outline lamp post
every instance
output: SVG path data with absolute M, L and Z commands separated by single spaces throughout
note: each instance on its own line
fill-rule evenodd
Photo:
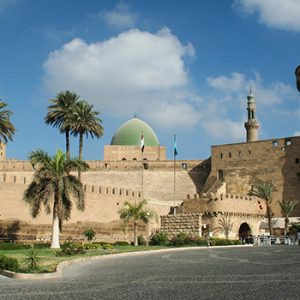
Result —
M 300 64 L 295 70 L 296 82 L 297 88 L 300 93 Z

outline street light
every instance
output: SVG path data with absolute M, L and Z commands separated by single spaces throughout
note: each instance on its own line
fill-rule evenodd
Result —
M 300 92 L 300 64 L 295 70 L 296 82 L 298 91 Z

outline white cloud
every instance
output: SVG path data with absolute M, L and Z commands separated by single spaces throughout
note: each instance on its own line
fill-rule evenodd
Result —
M 281 29 L 291 30 L 296 31 L 300 31 L 300 0 L 234 0 L 234 6 L 238 8 L 242 12 L 246 14 L 251 14 L 258 13 L 259 17 L 259 22 L 265 24 L 270 27 Z
M 294 136 L 300 136 L 300 131 L 295 131 L 293 135 Z
M 252 92 L 255 94 L 258 113 L 259 122 L 269 115 L 279 116 L 281 120 L 283 114 L 289 118 L 296 120 L 299 116 L 300 112 L 297 106 L 299 99 L 295 88 L 279 81 L 266 85 L 263 81 L 259 73 L 255 73 L 251 78 L 241 73 L 235 72 L 228 76 L 224 75 L 207 78 L 207 82 L 211 89 L 206 99 L 209 99 L 204 107 L 205 113 L 201 121 L 202 126 L 213 136 L 230 142 L 235 141 L 243 140 L 245 135 L 245 131 L 243 123 L 246 121 L 246 111 L 247 95 L 249 92 L 249 86 L 252 85 Z
M 228 99 L 229 102 L 235 97 L 242 95 L 246 95 L 249 91 L 249 87 L 252 86 L 256 97 L 258 100 L 260 105 L 267 106 L 272 106 L 277 105 L 283 103 L 288 100 L 299 99 L 295 89 L 288 85 L 278 81 L 273 83 L 269 86 L 264 85 L 263 81 L 259 73 L 255 73 L 253 78 L 246 78 L 246 76 L 238 72 L 234 72 L 229 76 L 222 75 L 214 78 L 210 77 L 206 79 L 209 85 L 209 86 L 219 91 L 223 92 L 223 99 Z
M 244 123 L 243 121 L 240 122 L 236 121 L 236 122 L 229 119 L 217 118 L 213 118 L 208 120 L 202 123 L 202 124 L 206 131 L 214 137 L 224 140 L 227 140 L 232 142 L 235 141 L 240 141 L 244 138 L 245 134 Z
M 107 24 L 112 27 L 118 29 L 126 29 L 134 27 L 138 19 L 138 14 L 131 11 L 129 5 L 124 3 L 125 2 L 121 2 L 116 5 L 116 6 L 114 10 L 110 11 L 101 12 L 100 15 Z
M 211 77 L 207 78 L 207 81 L 210 86 L 214 88 L 229 92 L 233 92 L 241 90 L 245 85 L 245 79 L 243 74 L 238 73 L 234 72 L 236 73 L 232 73 L 231 77 L 223 76 L 221 76 L 213 78 Z
M 189 101 L 190 92 L 188 85 L 189 81 L 184 58 L 194 56 L 194 49 L 191 44 L 183 45 L 166 27 L 155 34 L 138 30 L 130 30 L 108 40 L 89 44 L 80 39 L 75 39 L 50 54 L 44 65 L 45 73 L 45 86 L 53 95 L 62 90 L 71 89 L 93 104 L 96 108 L 105 113 L 127 117 L 137 113 L 141 116 L 145 116 L 166 126 L 173 126 L 175 122 L 180 126 L 191 126 L 195 123 L 188 118 L 180 117 L 180 110 L 190 113 L 197 118 L 193 106 Z

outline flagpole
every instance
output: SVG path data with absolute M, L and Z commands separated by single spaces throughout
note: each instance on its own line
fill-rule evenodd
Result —
M 143 201 L 144 199 L 144 165 L 143 160 L 144 144 L 144 135 L 142 130 L 141 135 L 140 147 L 141 153 L 141 164 L 142 168 L 141 181 L 141 197 Z
M 143 150 L 142 152 L 142 171 L 141 186 L 141 196 L 143 201 L 144 199 L 144 191 L 143 193 L 144 187 L 143 189 L 144 183 L 144 171 L 143 156 Z
M 175 201 L 176 197 L 176 136 L 174 133 L 174 141 L 173 158 L 174 165 L 173 167 L 174 175 L 173 190 L 174 188 L 173 193 L 174 210 L 174 214 L 176 214 L 176 202 L 175 204 L 176 200 Z

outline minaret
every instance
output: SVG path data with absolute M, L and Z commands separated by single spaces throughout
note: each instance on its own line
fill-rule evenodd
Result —
M 250 92 L 248 96 L 247 97 L 248 102 L 247 103 L 248 117 L 248 121 L 244 123 L 246 130 L 247 134 L 246 141 L 249 142 L 257 141 L 257 132 L 259 127 L 259 123 L 258 122 L 255 118 L 256 110 L 255 96 L 253 95 L 251 89 L 251 85 L 250 87 Z

